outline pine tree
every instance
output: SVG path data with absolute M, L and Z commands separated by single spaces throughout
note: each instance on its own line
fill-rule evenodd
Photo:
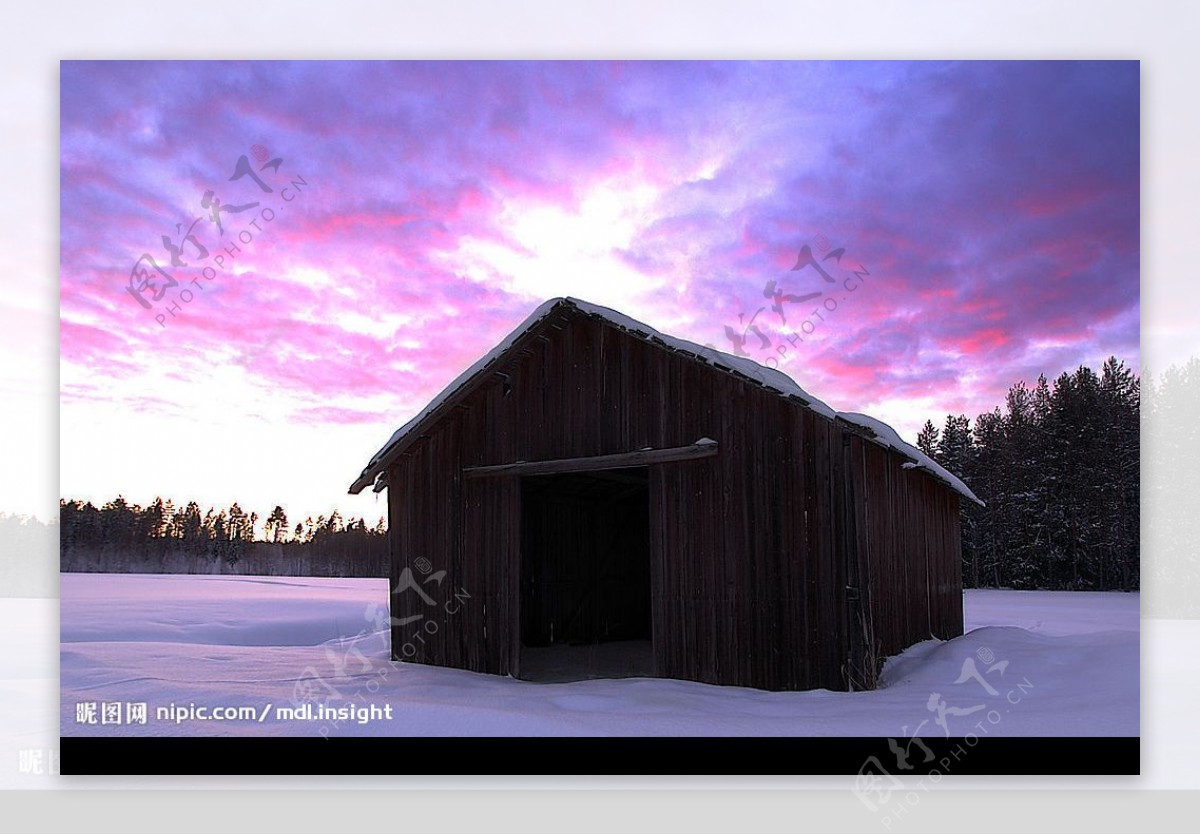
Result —
M 919 450 L 931 457 L 935 457 L 938 449 L 939 434 L 937 429 L 930 420 L 927 420 L 918 435 L 916 444 Z
M 282 542 L 287 538 L 288 530 L 288 521 L 287 516 L 282 506 L 276 505 L 268 517 L 264 525 L 264 531 L 266 539 L 271 542 L 278 543 Z
M 1032 392 L 1020 381 L 1009 389 L 1004 409 L 978 415 L 973 431 L 964 416 L 949 416 L 934 446 L 936 460 L 963 478 L 987 506 L 965 508 L 962 519 L 964 582 L 1023 588 L 1084 589 L 1137 588 L 1139 533 L 1139 443 L 1140 381 L 1122 362 L 1110 357 L 1099 375 L 1085 366 L 1059 376 L 1051 385 L 1042 374 Z M 919 442 L 930 446 L 934 434 L 928 421 Z

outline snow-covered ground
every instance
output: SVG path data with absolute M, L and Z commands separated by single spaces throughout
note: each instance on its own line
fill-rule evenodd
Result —
M 1008 736 L 1122 736 L 1139 734 L 1139 596 L 1115 593 L 967 592 L 967 634 L 953 641 L 920 643 L 886 664 L 882 689 L 864 693 L 803 692 L 778 693 L 669 680 L 637 678 L 546 684 L 389 661 L 385 611 L 387 581 L 268 577 L 64 574 L 61 587 L 61 734 L 76 735 L 634 735 L 894 736 L 921 726 L 920 734 L 961 736 L 989 715 L 988 732 Z M 368 720 L 295 718 L 277 711 L 303 705 L 352 708 Z M 225 721 L 197 719 L 191 708 L 246 708 L 250 717 Z M 146 705 L 146 723 L 128 723 L 129 703 Z M 119 723 L 104 724 L 104 704 L 120 703 Z

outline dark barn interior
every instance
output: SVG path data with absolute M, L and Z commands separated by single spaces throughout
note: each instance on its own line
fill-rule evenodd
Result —
M 649 498 L 649 468 L 639 468 L 522 477 L 521 481 L 521 582 L 520 675 L 527 680 L 566 680 L 586 678 L 652 675 Z

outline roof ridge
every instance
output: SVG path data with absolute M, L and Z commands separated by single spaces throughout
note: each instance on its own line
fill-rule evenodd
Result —
M 855 412 L 838 412 L 806 391 L 790 376 L 779 370 L 766 367 L 747 357 L 739 357 L 661 332 L 618 311 L 574 297 L 552 297 L 541 304 L 497 345 L 458 376 L 418 414 L 398 429 L 372 458 L 350 488 L 350 493 L 356 493 L 376 481 L 390 463 L 391 453 L 409 432 L 440 409 L 443 404 L 510 349 L 517 340 L 535 327 L 556 309 L 567 305 L 646 341 L 660 344 L 667 349 L 686 354 L 705 364 L 765 387 L 789 399 L 799 401 L 802 406 L 831 421 L 841 421 L 869 433 L 868 440 L 897 452 L 910 460 L 906 467 L 923 469 L 971 501 L 984 505 L 961 480 L 914 446 L 905 442 L 891 426 L 871 416 Z

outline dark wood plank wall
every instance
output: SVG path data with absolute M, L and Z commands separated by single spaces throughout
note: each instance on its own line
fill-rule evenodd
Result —
M 902 468 L 902 460 L 876 445 L 854 437 L 854 491 L 860 506 L 856 512 L 860 533 L 860 570 L 866 581 L 862 594 L 875 640 L 882 655 L 892 655 L 915 643 L 933 637 L 946 639 L 963 633 L 960 541 L 958 533 L 959 496 L 927 475 Z
M 890 655 L 921 639 L 962 634 L 961 571 L 958 547 L 958 496 L 925 473 L 902 469 L 903 459 L 792 401 L 571 311 L 562 311 L 548 328 L 519 340 L 514 360 L 470 394 L 389 469 L 394 578 L 419 557 L 448 572 L 443 584 L 423 586 L 438 605 L 432 607 L 411 591 L 392 597 L 393 618 L 433 613 L 439 628 L 411 639 L 420 621 L 392 628 L 399 658 L 500 674 L 518 674 L 521 482 L 517 476 L 463 480 L 463 467 L 682 446 L 708 435 L 721 445 L 716 458 L 650 466 L 652 624 L 658 675 L 771 689 L 844 688 L 855 606 L 845 589 L 854 580 L 880 652 Z M 451 615 L 442 603 L 469 594 Z

